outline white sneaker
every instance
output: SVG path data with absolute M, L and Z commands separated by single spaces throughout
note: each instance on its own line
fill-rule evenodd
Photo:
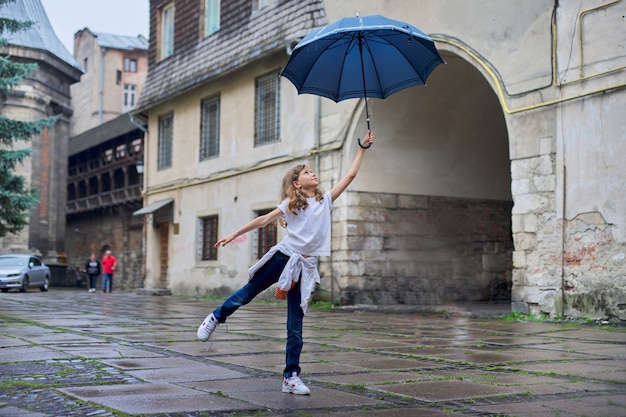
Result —
M 197 337 L 200 341 L 204 342 L 208 341 L 212 334 L 220 323 L 217 320 L 212 313 L 207 316 L 203 322 L 199 327 L 197 331 Z
M 295 371 L 293 372 L 292 377 L 287 378 L 283 377 L 282 393 L 291 393 L 299 395 L 306 395 L 310 394 L 310 390 L 302 381 Z

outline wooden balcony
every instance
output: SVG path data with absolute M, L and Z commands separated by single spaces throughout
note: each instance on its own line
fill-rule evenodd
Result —
M 76 214 L 103 209 L 119 205 L 141 202 L 142 198 L 141 190 L 141 186 L 137 184 L 126 187 L 122 189 L 118 189 L 100 193 L 82 198 L 80 198 L 67 202 L 66 207 L 66 214 Z

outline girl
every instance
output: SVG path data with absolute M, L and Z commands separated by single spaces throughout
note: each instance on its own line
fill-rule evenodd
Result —
M 299 376 L 301 370 L 299 363 L 303 343 L 302 338 L 302 324 L 309 297 L 319 279 L 317 268 L 317 256 L 330 256 L 330 235 L 331 225 L 330 212 L 333 202 L 348 186 L 355 178 L 359 170 L 366 150 L 374 141 L 374 134 L 368 130 L 366 138 L 358 151 L 348 172 L 329 192 L 321 193 L 317 176 L 307 165 L 299 165 L 291 169 L 283 179 L 282 194 L 283 201 L 270 213 L 258 217 L 234 232 L 216 242 L 215 248 L 224 246 L 242 234 L 263 227 L 280 218 L 286 222 L 287 234 L 280 242 L 269 250 L 249 271 L 250 279 L 247 284 L 235 292 L 220 306 L 208 315 L 197 331 L 197 338 L 203 342 L 208 340 L 218 325 L 222 323 L 241 306 L 249 303 L 257 295 L 275 283 L 279 283 L 277 289 L 287 291 L 287 325 L 286 366 L 283 373 L 282 393 L 309 394 L 310 390 L 301 380 Z

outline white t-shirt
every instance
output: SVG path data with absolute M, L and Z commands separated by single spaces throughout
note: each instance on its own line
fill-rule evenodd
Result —
M 320 203 L 313 197 L 307 199 L 309 205 L 306 209 L 298 211 L 296 216 L 287 210 L 289 200 L 286 199 L 277 206 L 283 212 L 284 217 L 287 222 L 287 235 L 282 239 L 281 244 L 285 244 L 292 248 L 296 253 L 307 256 L 330 256 L 330 248 L 331 220 L 330 212 L 332 208 L 332 197 L 329 191 L 323 193 L 323 199 Z

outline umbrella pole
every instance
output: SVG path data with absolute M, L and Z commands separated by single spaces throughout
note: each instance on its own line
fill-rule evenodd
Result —
M 366 118 L 368 131 L 371 131 L 370 124 L 370 117 L 368 107 L 366 88 L 366 84 L 364 68 L 363 57 L 363 47 L 362 43 L 363 43 L 362 39 L 363 37 L 362 32 L 358 32 L 357 36 L 361 63 L 362 75 L 364 93 L 364 97 L 366 110 Z M 357 141 L 360 147 L 364 149 L 371 147 L 371 144 L 367 146 L 363 146 L 360 141 L 360 138 L 357 138 Z

